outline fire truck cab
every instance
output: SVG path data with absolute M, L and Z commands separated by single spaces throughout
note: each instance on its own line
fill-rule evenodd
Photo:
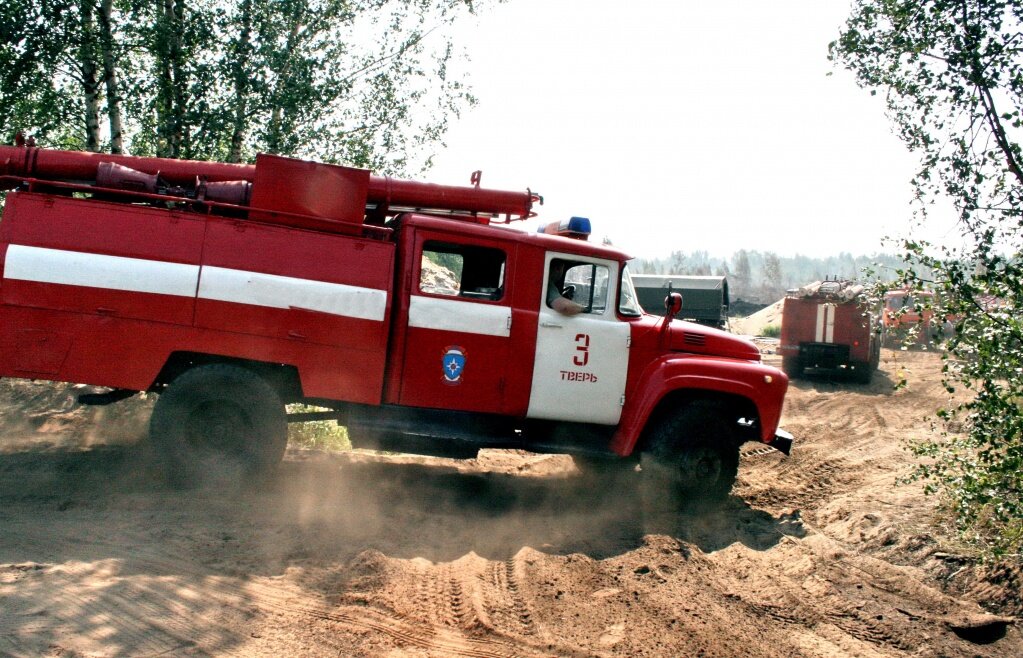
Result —
M 85 383 L 110 388 L 80 400 L 104 405 L 143 391 L 158 393 L 149 435 L 164 469 L 175 482 L 194 482 L 211 462 L 231 462 L 243 472 L 271 469 L 284 455 L 287 422 L 330 417 L 347 426 L 354 446 L 468 457 L 484 446 L 565 452 L 612 461 L 648 460 L 646 481 L 656 479 L 666 496 L 722 497 L 734 482 L 741 442 L 762 441 L 788 453 L 793 438 L 778 428 L 788 378 L 762 362 L 757 348 L 747 341 L 707 327 L 645 315 L 638 304 L 623 251 L 587 243 L 588 221 L 580 217 L 547 225 L 533 234 L 496 223 L 531 217 L 539 195 L 480 188 L 443 186 L 372 176 L 368 171 L 261 155 L 254 165 L 230 165 L 54 151 L 22 146 L 0 148 L 0 185 L 9 189 L 0 234 L 0 375 Z M 285 403 L 306 402 L 328 411 L 286 415 Z M 571 316 L 556 310 L 553 297 L 567 297 L 580 308 Z

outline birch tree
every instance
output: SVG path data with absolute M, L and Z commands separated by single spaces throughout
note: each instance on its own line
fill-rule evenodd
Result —
M 934 245 L 912 234 L 902 243 L 907 258 L 902 280 L 910 286 L 937 289 L 940 301 L 934 315 L 955 323 L 955 334 L 949 341 L 945 369 L 947 390 L 967 389 L 966 402 L 940 411 L 939 416 L 964 431 L 948 432 L 943 439 L 918 443 L 915 450 L 928 458 L 916 473 L 927 482 L 928 491 L 942 495 L 964 537 L 989 554 L 1020 557 L 1023 547 L 1023 278 L 1023 161 L 1020 145 L 1023 96 L 1023 5 L 1014 0 L 855 0 L 847 23 L 830 51 L 834 60 L 851 71 L 861 86 L 885 99 L 889 119 L 908 148 L 919 156 L 919 169 L 913 180 L 920 220 L 926 225 L 932 204 L 952 204 L 957 212 L 962 246 Z
M 453 41 L 452 26 L 474 13 L 482 3 L 467 0 L 7 0 L 0 0 L 0 132 L 8 136 L 20 129 L 34 134 L 41 144 L 169 157 L 247 161 L 259 151 L 344 162 L 390 172 L 427 165 L 429 150 L 443 139 L 449 120 L 475 101 L 455 66 L 465 58 Z

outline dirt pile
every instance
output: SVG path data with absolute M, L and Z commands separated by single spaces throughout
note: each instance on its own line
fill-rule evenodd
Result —
M 277 480 L 228 491 L 177 492 L 152 485 L 131 438 L 110 438 L 95 418 L 77 417 L 71 433 L 36 432 L 42 450 L 23 437 L 0 457 L 0 654 L 16 656 L 234 655 L 239 656 L 858 656 L 1017 656 L 1023 654 L 1023 639 L 1010 614 L 1020 609 L 1019 574 L 1011 569 L 980 571 L 934 532 L 935 504 L 916 486 L 895 484 L 908 471 L 907 439 L 933 431 L 922 416 L 944 400 L 936 354 L 884 351 L 880 374 L 870 387 L 851 387 L 826 380 L 799 380 L 791 389 L 782 424 L 798 437 L 792 458 L 755 444 L 745 445 L 736 494 L 718 511 L 644 523 L 633 506 L 632 473 L 581 476 L 564 458 L 489 451 L 468 462 L 404 456 L 290 451 Z M 6 417 L 23 413 L 34 394 L 5 387 Z M 896 371 L 907 377 L 908 387 L 894 391 Z
M 782 311 L 784 300 L 780 300 L 749 316 L 730 320 L 730 330 L 734 333 L 753 336 L 763 335 L 765 327 L 771 326 L 780 327 L 782 319 Z
M 421 266 L 420 279 L 420 290 L 437 294 L 457 295 L 459 291 L 459 277 L 448 268 L 443 265 L 424 258 Z

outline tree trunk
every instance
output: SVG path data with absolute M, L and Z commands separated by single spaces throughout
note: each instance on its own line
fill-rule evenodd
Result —
M 173 103 L 174 131 L 172 141 L 175 159 L 182 157 L 182 152 L 188 145 L 185 118 L 185 106 L 186 102 L 183 66 L 184 51 L 182 45 L 182 37 L 184 29 L 185 0 L 176 0 L 174 4 L 174 28 L 172 32 L 171 55 L 174 99 Z
M 171 157 L 172 112 L 171 110 L 173 81 L 171 76 L 170 55 L 170 35 L 173 30 L 173 0 L 163 0 L 158 21 L 153 47 L 155 63 L 155 73 L 157 88 L 155 101 L 157 142 L 155 154 L 159 157 Z
M 242 162 L 242 150 L 247 124 L 248 66 L 251 53 L 252 4 L 251 0 L 244 0 L 239 10 L 241 15 L 242 25 L 237 51 L 236 60 L 233 64 L 234 72 L 235 94 L 234 122 L 229 156 L 227 161 L 235 163 Z
M 160 10 L 161 14 L 154 44 L 156 60 L 157 94 L 156 104 L 158 125 L 157 129 L 158 137 L 157 154 L 161 157 L 181 158 L 183 138 L 184 116 L 184 90 L 181 34 L 184 27 L 181 13 L 184 9 L 184 0 L 163 0 Z
M 99 17 L 100 43 L 102 54 L 103 75 L 106 89 L 107 110 L 110 132 L 110 153 L 119 154 L 123 152 L 123 125 L 121 113 L 121 98 L 118 85 L 114 51 L 114 42 L 112 34 L 112 0 L 101 0 Z
M 291 70 L 295 51 L 298 46 L 299 31 L 303 21 L 303 12 L 300 5 L 295 12 L 285 48 L 286 62 L 279 73 L 272 98 L 273 106 L 267 143 L 268 151 L 277 154 L 283 151 L 284 131 L 282 126 L 284 97 L 288 89 Z
M 79 64 L 82 74 L 85 120 L 85 147 L 87 151 L 98 152 L 100 148 L 99 121 L 99 83 L 97 77 L 96 52 L 96 37 L 93 0 L 82 0 L 80 4 L 81 14 L 81 41 L 79 45 Z

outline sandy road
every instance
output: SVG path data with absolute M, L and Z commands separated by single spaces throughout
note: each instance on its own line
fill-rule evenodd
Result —
M 915 487 L 894 484 L 908 470 L 907 438 L 932 431 L 922 416 L 942 402 L 938 359 L 930 353 L 884 353 L 883 374 L 869 389 L 820 380 L 793 385 L 783 423 L 799 440 L 791 459 L 747 444 L 735 495 L 715 514 L 690 515 L 653 528 L 636 519 L 629 477 L 602 481 L 575 476 L 565 458 L 486 454 L 473 462 L 290 452 L 277 481 L 247 488 L 183 494 L 154 486 L 144 469 L 137 440 L 146 403 L 110 410 L 102 423 L 69 403 L 63 388 L 3 381 L 5 452 L 0 458 L 0 656 L 1023 656 L 1023 639 L 1010 617 L 1022 610 L 1014 572 L 992 572 L 986 581 L 930 530 L 934 504 Z M 891 390 L 898 371 L 910 380 L 905 390 Z

